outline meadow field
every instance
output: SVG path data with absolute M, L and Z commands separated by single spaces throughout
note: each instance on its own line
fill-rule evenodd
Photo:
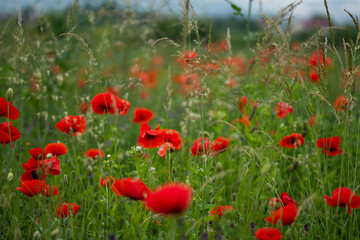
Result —
M 359 59 L 360 27 L 357 16 L 348 9 L 349 25 L 335 26 L 328 11 L 327 26 L 320 26 L 310 35 L 300 41 L 292 21 L 293 12 L 300 3 L 290 4 L 271 17 L 263 16 L 262 27 L 252 25 L 250 13 L 227 0 L 223 5 L 230 5 L 236 17 L 242 20 L 241 33 L 229 27 L 217 27 L 209 20 L 198 18 L 190 0 L 182 1 L 182 13 L 178 19 L 152 12 L 139 12 L 109 4 L 96 8 L 80 8 L 77 0 L 59 14 L 42 13 L 35 17 L 24 15 L 20 6 L 16 16 L 0 20 L 0 239 L 228 239 L 293 240 L 304 239 L 360 239 L 360 162 L 358 158 L 360 135 L 359 87 L 360 73 Z M 324 9 L 328 10 L 325 0 Z

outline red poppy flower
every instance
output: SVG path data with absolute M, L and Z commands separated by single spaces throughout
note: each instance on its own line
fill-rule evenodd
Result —
M 12 120 L 14 120 L 18 119 L 19 115 L 19 112 L 16 107 L 13 106 L 11 101 L 9 102 L 7 102 L 4 98 L 0 97 L 0 117 L 3 116 Z
M 181 66 L 185 67 L 189 67 L 188 66 L 193 64 L 195 60 L 198 55 L 196 52 L 190 50 L 186 50 L 188 51 L 184 51 L 177 59 L 177 61 Z
M 323 55 L 320 51 L 314 51 L 310 57 L 309 57 L 308 61 L 309 65 L 310 65 L 316 68 L 318 67 L 318 61 L 320 58 L 320 64 L 322 65 L 324 64 Z M 330 66 L 332 63 L 331 59 L 328 57 L 326 57 L 325 61 L 326 67 Z
M 273 224 L 275 226 L 280 219 L 282 221 L 282 225 L 291 225 L 296 219 L 298 215 L 301 208 L 301 207 L 298 208 L 297 209 L 295 204 L 289 204 L 287 205 L 279 208 L 275 211 L 271 211 L 271 216 L 264 219 L 268 222 Z
M 173 76 L 173 80 L 180 86 L 179 90 L 181 94 L 185 95 L 193 91 L 199 90 L 201 81 L 199 77 L 196 73 L 187 73 L 185 74 L 176 74 Z
M 336 206 L 343 207 L 347 207 L 348 211 L 348 215 L 352 213 L 351 208 L 355 209 L 360 207 L 360 197 L 356 195 L 353 191 L 348 188 L 344 187 L 337 187 L 333 192 L 331 198 L 325 194 L 324 198 L 330 206 L 334 207 Z
M 21 187 L 17 187 L 16 189 L 23 192 L 23 193 L 29 197 L 31 197 L 40 194 L 47 197 L 55 195 L 58 195 L 58 189 L 54 186 L 46 185 L 45 181 L 41 180 L 32 180 L 30 181 L 26 181 L 21 183 Z
M 154 118 L 154 114 L 151 110 L 144 108 L 136 108 L 133 113 L 134 114 L 134 118 L 132 120 L 133 122 L 138 123 L 147 123 Z
M 105 186 L 109 187 L 112 186 L 113 182 L 114 182 L 114 178 L 111 176 L 106 177 L 106 179 L 103 179 L 100 175 L 100 184 L 101 186 Z
M 244 58 L 238 56 L 234 56 L 231 58 L 227 59 L 223 59 L 222 62 L 224 65 L 228 66 L 233 74 L 240 75 L 246 75 L 247 70 L 246 61 Z
M 165 130 L 166 137 L 165 138 L 165 142 L 169 142 L 170 143 L 174 146 L 175 150 L 179 150 L 181 148 L 182 144 L 182 138 L 180 136 L 179 132 L 173 129 L 169 129 Z
M 12 122 L 6 122 L 0 124 L 0 144 L 2 144 L 4 145 L 11 142 L 12 143 L 20 138 L 21 136 L 21 135 L 17 128 L 13 126 L 12 127 Z M 9 124 L 10 126 L 10 135 L 9 132 Z M 12 145 L 12 147 L 14 147 L 13 144 Z
M 319 83 L 320 82 L 320 78 L 316 72 L 312 70 L 312 72 L 311 70 L 309 74 L 310 76 L 310 81 L 315 83 Z
M 104 114 L 111 113 L 109 114 L 126 115 L 130 107 L 130 102 L 124 99 L 119 99 L 116 95 L 109 93 L 100 93 L 93 98 L 91 102 L 91 105 L 94 112 L 101 115 Z
M 81 206 L 82 205 L 77 205 L 74 203 L 68 203 L 64 202 L 62 203 L 61 203 L 57 210 L 57 213 L 58 217 L 63 218 L 67 217 L 70 213 L 74 216 L 76 215 Z
M 340 145 L 342 141 L 338 136 L 334 136 L 336 137 L 326 138 L 322 138 L 318 140 L 317 141 L 317 146 L 318 148 L 322 148 L 322 153 L 323 153 L 327 156 L 335 156 L 339 155 L 343 153 L 342 149 L 340 149 Z
M 283 102 L 279 102 L 275 107 L 275 112 L 278 116 L 279 119 L 285 118 L 289 113 L 293 112 L 293 111 L 292 107 L 288 104 Z
M 237 121 L 242 123 L 249 128 L 251 127 L 249 119 L 247 114 L 244 113 L 242 118 L 238 118 Z
M 238 106 L 241 112 L 244 112 L 245 107 L 247 103 L 247 98 L 246 96 L 242 96 L 239 101 Z
M 283 192 L 280 196 L 280 201 L 278 198 L 270 199 L 270 206 L 274 206 L 276 202 L 281 202 L 281 205 L 284 206 L 291 204 L 297 205 L 295 204 L 299 205 L 299 203 L 298 203 L 291 198 L 286 192 Z
M 42 191 L 43 186 L 45 185 L 45 181 L 39 180 L 33 180 L 29 181 L 26 181 L 21 183 L 21 187 L 17 187 L 16 189 L 23 192 L 23 193 L 29 197 L 31 197 L 40 194 Z
M 114 193 L 119 196 L 123 196 L 128 197 L 134 200 L 144 200 L 148 197 L 151 192 L 149 188 L 139 179 L 133 179 L 129 177 L 128 178 L 122 179 L 116 179 L 111 188 Z
M 81 135 L 85 132 L 86 128 L 86 121 L 84 117 L 80 115 L 78 116 L 73 116 L 69 115 L 64 118 L 59 122 L 56 125 L 57 128 L 62 132 L 63 132 L 67 134 L 72 134 L 72 136 L 77 136 Z
M 282 237 L 281 233 L 278 229 L 274 228 L 265 227 L 257 230 L 255 234 L 255 237 L 260 240 L 280 240 Z
M 280 146 L 284 148 L 285 147 L 292 149 L 296 148 L 304 144 L 304 137 L 300 134 L 294 133 L 288 136 L 285 136 L 279 143 Z
M 233 211 L 233 207 L 230 205 L 226 205 L 228 206 L 218 206 L 210 211 L 210 216 L 215 216 L 216 214 L 216 220 L 217 220 L 219 216 L 223 216 L 226 212 L 230 212 Z
M 335 100 L 334 105 L 334 107 L 337 111 L 342 112 L 347 109 L 348 105 L 348 98 L 345 96 L 340 96 Z
M 54 156 L 58 156 L 66 154 L 68 151 L 68 150 L 67 146 L 63 143 L 49 143 L 51 144 L 47 144 L 44 149 L 44 157 L 45 157 L 50 153 Z
M 200 156 L 204 154 L 208 154 L 210 150 L 210 141 L 206 138 L 196 138 L 198 139 L 194 140 L 192 149 L 191 150 L 192 154 L 195 156 Z
M 34 180 L 44 180 L 46 178 L 47 174 L 44 168 L 40 168 L 42 172 L 40 176 L 38 174 L 38 169 L 34 170 L 26 171 L 22 174 L 20 178 L 20 182 L 22 182 Z
M 139 146 L 146 148 L 156 148 L 161 146 L 165 141 L 166 136 L 165 131 L 166 130 L 158 130 L 160 129 L 160 125 L 159 123 L 155 130 L 151 130 L 151 128 L 147 123 L 143 123 L 140 127 L 140 133 L 137 143 L 138 141 Z
M 149 71 L 149 72 L 142 71 L 139 77 L 141 82 L 145 87 L 150 88 L 154 88 L 156 86 L 157 82 L 157 78 L 158 76 L 157 72 L 153 71 Z
M 52 175 L 60 175 L 60 163 L 58 158 L 56 157 L 58 156 L 53 156 L 53 157 L 46 159 L 41 162 L 41 164 L 43 164 L 47 172 L 48 173 Z
M 25 163 L 22 164 L 23 169 L 27 172 L 31 171 L 35 171 L 39 168 L 43 169 L 43 172 L 53 175 L 59 175 L 60 173 L 60 163 L 58 158 L 56 157 L 58 156 L 52 156 L 54 157 L 43 160 L 39 160 L 39 161 L 33 158 L 30 158 L 25 165 Z M 33 178 L 36 179 L 38 178 Z
M 316 116 L 311 116 L 309 121 L 309 125 L 312 126 L 314 125 L 316 118 Z
M 228 147 L 231 139 L 227 139 L 223 137 L 218 137 L 218 138 L 214 140 L 211 144 L 211 148 L 212 156 L 215 156 L 227 150 Z
M 33 158 L 36 160 L 41 160 L 45 158 L 46 156 L 44 150 L 41 148 L 35 148 L 28 150 L 28 151 L 32 157 Z
M 79 104 L 79 106 L 81 113 L 85 114 L 86 112 L 87 114 L 90 104 L 87 102 L 83 102 Z
M 185 212 L 189 207 L 191 203 L 192 195 L 192 188 L 186 185 L 179 183 L 172 183 L 170 184 L 166 184 L 159 187 L 152 192 L 148 197 L 145 202 L 145 206 L 152 211 L 161 214 L 180 214 Z
M 160 147 L 158 151 L 158 153 L 162 158 L 165 157 L 166 154 L 168 150 L 171 152 L 173 152 L 175 149 L 172 143 L 166 142 L 164 143 L 160 146 Z
M 89 149 L 88 152 L 84 152 L 84 155 L 88 157 L 89 158 L 94 159 L 103 158 L 105 156 L 104 152 L 100 149 Z

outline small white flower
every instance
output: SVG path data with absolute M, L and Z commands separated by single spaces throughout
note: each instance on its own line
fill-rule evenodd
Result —
M 151 166 L 150 171 L 155 171 L 156 170 L 153 166 L 152 168 Z
M 107 158 L 110 158 L 112 156 L 109 154 L 108 153 Z
M 136 146 L 136 150 L 141 150 L 143 148 L 140 146 Z

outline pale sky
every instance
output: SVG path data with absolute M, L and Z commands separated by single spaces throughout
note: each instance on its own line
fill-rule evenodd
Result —
M 18 4 L 22 9 L 27 5 L 33 5 L 39 12 L 40 9 L 47 10 L 56 10 L 61 9 L 72 3 L 72 0 L 0 0 L 0 11 L 15 12 Z M 197 14 L 206 17 L 220 17 L 232 14 L 232 10 L 229 4 L 224 0 L 191 0 Z M 179 2 L 184 0 L 129 0 L 114 0 L 117 2 L 146 9 L 160 9 L 169 14 L 181 14 L 181 8 Z M 338 23 L 351 20 L 344 11 L 345 8 L 354 15 L 360 15 L 360 0 L 327 0 L 330 13 L 333 19 L 338 22 Z M 315 14 L 320 14 L 325 15 L 326 13 L 323 0 L 303 0 L 302 4 L 295 9 L 294 13 L 295 19 L 301 20 L 302 19 L 308 18 Z M 260 5 L 262 5 L 262 14 L 273 15 L 282 8 L 295 1 L 289 0 L 253 0 L 252 15 L 260 15 Z M 232 0 L 232 2 L 242 8 L 245 15 L 247 14 L 248 0 Z M 79 0 L 81 4 L 88 2 L 95 4 L 100 4 L 109 0 Z M 164 6 L 164 2 L 168 2 L 168 6 Z

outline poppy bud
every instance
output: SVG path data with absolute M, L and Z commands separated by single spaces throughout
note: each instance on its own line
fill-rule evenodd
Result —
M 13 177 L 13 174 L 11 168 L 10 171 L 7 176 L 7 180 L 10 181 L 12 181 Z
M 6 99 L 8 102 L 12 101 L 13 97 L 13 90 L 14 89 L 10 88 L 6 91 Z
M 272 187 L 270 183 L 266 183 L 266 185 L 265 185 L 267 190 L 270 191 L 272 191 Z
M 22 233 L 20 228 L 16 228 L 14 232 L 14 240 L 21 240 L 22 238 Z
M 218 172 L 222 171 L 223 167 L 222 168 L 222 163 L 221 162 L 217 162 L 216 167 L 216 171 Z
M 64 174 L 63 179 L 64 184 L 68 184 L 68 178 L 66 174 Z
M 37 176 L 40 178 L 43 176 L 43 169 L 42 168 L 38 168 L 36 171 Z
M 92 167 L 89 165 L 87 168 L 87 172 L 89 176 L 92 174 Z
M 52 158 L 53 157 L 52 153 L 48 153 L 46 156 L 46 158 Z
M 33 239 L 41 239 L 41 235 L 39 231 L 35 231 L 33 235 Z
M 59 229 L 57 228 L 53 230 L 50 234 L 51 239 L 57 239 L 57 238 L 61 233 Z

